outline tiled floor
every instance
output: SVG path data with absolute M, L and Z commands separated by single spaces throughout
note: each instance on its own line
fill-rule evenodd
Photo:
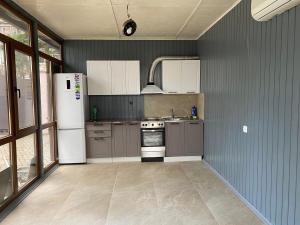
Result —
M 108 164 L 96 164 L 73 166 L 61 166 L 6 218 L 0 225 L 45 225 L 164 225 L 254 225 L 263 224 L 202 162 L 183 162 L 181 163 L 130 163 Z

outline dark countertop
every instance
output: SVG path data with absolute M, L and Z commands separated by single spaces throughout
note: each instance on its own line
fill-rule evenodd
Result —
M 91 125 L 99 123 L 113 123 L 111 124 L 116 123 L 139 123 L 142 121 L 140 120 L 101 120 L 97 121 L 87 121 L 86 123 L 87 125 Z
M 119 123 L 117 124 L 122 123 L 139 123 L 144 120 L 120 120 L 116 119 L 118 120 L 108 120 L 92 121 L 87 121 L 86 123 L 87 125 L 91 125 L 99 123 L 110 123 L 114 124 Z M 175 123 L 183 122 L 188 122 L 186 121 L 194 122 L 192 121 L 196 122 L 203 121 L 202 119 L 194 119 L 196 120 L 190 119 L 182 119 L 178 120 L 162 120 L 167 123 L 172 123 L 177 122 Z

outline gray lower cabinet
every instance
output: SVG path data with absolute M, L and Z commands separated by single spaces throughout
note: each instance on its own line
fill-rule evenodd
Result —
M 184 136 L 185 142 L 185 154 L 183 155 L 190 156 L 198 156 L 203 155 L 203 121 L 186 121 L 184 124 L 185 127 L 184 128 L 185 138 Z
M 166 155 L 167 157 L 178 156 L 183 156 L 184 154 L 184 123 L 182 122 L 169 122 L 165 124 L 166 128 Z
M 86 127 L 87 131 L 86 133 L 87 139 L 87 158 L 107 158 L 112 157 L 111 148 L 112 144 L 111 139 L 111 124 L 109 123 L 87 123 Z
M 141 149 L 140 138 L 140 122 L 117 122 L 112 123 L 88 123 L 86 127 L 88 128 L 86 133 L 87 137 L 87 158 L 100 158 L 123 157 L 133 157 L 140 156 Z
M 140 128 L 140 123 L 136 122 L 131 122 L 126 125 L 126 156 L 129 157 L 133 157 L 140 156 L 141 150 Z
M 107 158 L 112 157 L 111 150 L 111 137 L 88 137 L 87 144 L 87 158 Z
M 112 124 L 112 153 L 113 157 L 132 157 L 139 156 L 140 154 L 140 123 L 136 122 L 131 122 L 127 123 L 120 123 Z
M 126 157 L 126 144 L 125 146 L 126 140 L 126 125 L 123 123 L 115 123 L 117 124 L 112 124 L 112 156 L 115 157 Z
M 179 122 L 166 122 L 166 157 L 183 156 L 203 156 L 203 121 L 181 121 Z

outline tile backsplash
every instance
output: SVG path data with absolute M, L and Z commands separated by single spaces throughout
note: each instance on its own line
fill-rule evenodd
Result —
M 184 95 L 144 95 L 144 117 L 160 117 L 171 116 L 171 110 L 173 108 L 175 116 L 191 116 L 191 109 L 193 105 L 196 105 L 198 109 L 198 115 L 200 119 L 204 119 L 204 94 Z

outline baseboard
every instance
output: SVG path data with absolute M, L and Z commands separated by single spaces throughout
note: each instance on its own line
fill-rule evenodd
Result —
M 89 158 L 87 159 L 87 163 L 106 163 L 123 162 L 141 162 L 141 157 L 119 157 L 115 158 Z
M 116 158 L 112 158 L 112 161 L 115 162 L 141 162 L 141 157 L 120 157 Z
M 209 163 L 204 160 L 203 161 L 207 167 L 208 166 L 210 170 L 224 182 L 226 186 L 228 186 L 231 190 L 242 202 L 246 204 L 249 209 L 260 219 L 266 224 L 268 225 L 272 225 L 255 207 L 245 198 L 230 184 L 227 180 L 212 167 Z
M 110 163 L 114 162 L 112 160 L 112 158 L 87 158 L 87 163 L 93 164 L 94 163 Z
M 166 157 L 164 158 L 164 162 L 177 162 L 192 161 L 200 161 L 202 160 L 202 156 L 180 156 L 178 157 Z

